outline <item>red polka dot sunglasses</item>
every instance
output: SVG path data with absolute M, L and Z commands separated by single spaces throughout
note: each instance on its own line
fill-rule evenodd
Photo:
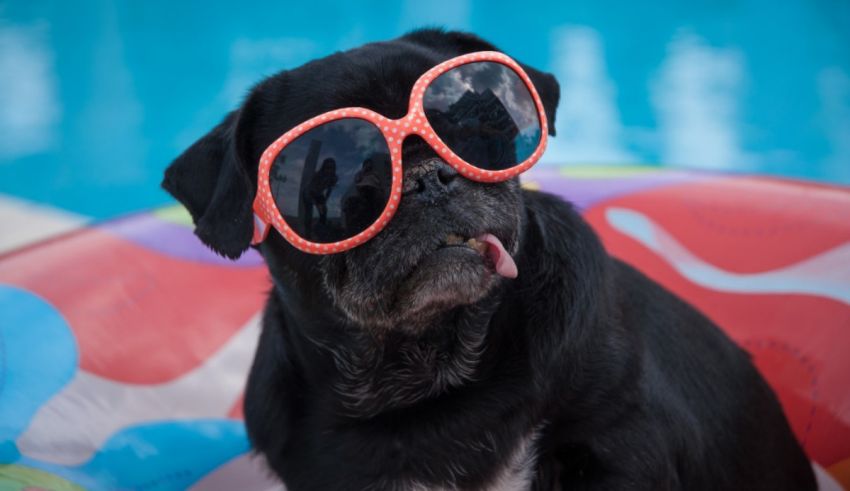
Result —
M 537 163 L 545 148 L 548 128 L 542 102 L 531 80 L 518 63 L 502 53 L 486 51 L 467 54 L 446 61 L 430 69 L 417 80 L 410 96 L 408 114 L 394 121 L 366 108 L 349 107 L 326 112 L 297 125 L 274 141 L 262 154 L 259 165 L 257 194 L 253 205 L 255 222 L 252 244 L 258 244 L 266 238 L 271 225 L 291 244 L 302 251 L 315 254 L 331 254 L 351 249 L 371 239 L 384 228 L 397 210 L 402 194 L 402 143 L 407 136 L 418 135 L 465 178 L 480 182 L 499 182 L 511 179 Z

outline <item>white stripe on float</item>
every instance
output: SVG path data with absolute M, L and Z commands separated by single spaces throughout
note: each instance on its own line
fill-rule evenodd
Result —
M 7 195 L 0 194 L 0 254 L 79 228 L 89 221 L 87 217 Z

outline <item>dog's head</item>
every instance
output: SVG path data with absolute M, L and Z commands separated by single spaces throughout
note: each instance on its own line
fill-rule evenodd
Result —
M 394 218 L 374 239 L 346 252 L 324 257 L 299 252 L 273 230 L 260 247 L 278 287 L 291 291 L 304 304 L 333 303 L 339 316 L 369 329 L 416 329 L 435 316 L 482 300 L 502 280 L 484 254 L 462 244 L 486 232 L 497 237 L 511 255 L 519 250 L 523 209 L 517 179 L 491 185 L 463 179 L 417 136 L 410 136 L 403 145 L 404 193 Z M 163 186 L 186 206 L 195 221 L 197 235 L 209 248 L 234 259 L 248 249 L 253 229 L 251 206 L 257 186 L 257 164 L 262 152 L 275 139 L 303 121 L 327 111 L 344 107 L 365 107 L 394 119 L 405 115 L 411 88 L 419 76 L 442 61 L 466 53 L 497 48 L 470 34 L 423 29 L 389 42 L 375 43 L 322 58 L 264 80 L 253 89 L 241 108 L 229 114 L 220 124 L 177 158 L 167 170 Z M 550 129 L 554 128 L 554 117 L 559 96 L 558 84 L 552 76 L 523 65 L 543 101 Z

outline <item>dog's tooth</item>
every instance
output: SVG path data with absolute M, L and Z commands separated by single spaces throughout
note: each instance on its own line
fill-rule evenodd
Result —
M 455 234 L 448 234 L 445 240 L 446 244 L 451 245 L 457 245 L 462 243 L 463 241 L 461 237 Z
M 470 238 L 466 243 L 470 247 L 482 254 L 486 253 L 487 244 L 483 242 L 479 241 L 474 238 Z

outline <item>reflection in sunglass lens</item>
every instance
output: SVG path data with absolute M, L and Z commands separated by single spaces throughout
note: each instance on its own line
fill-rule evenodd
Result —
M 476 62 L 459 66 L 446 72 L 431 82 L 424 95 L 423 106 L 427 119 L 440 138 L 461 158 L 479 168 L 491 170 L 501 170 L 512 167 L 528 159 L 539 145 L 541 138 L 540 118 L 532 96 L 522 79 L 508 66 L 494 62 Z
M 392 177 L 390 153 L 384 137 L 374 125 L 362 119 L 346 118 L 320 125 L 303 134 L 288 144 L 277 157 L 270 170 L 269 185 L 277 207 L 290 227 L 303 238 L 312 242 L 330 243 L 353 237 L 373 224 L 381 214 L 389 199 Z

